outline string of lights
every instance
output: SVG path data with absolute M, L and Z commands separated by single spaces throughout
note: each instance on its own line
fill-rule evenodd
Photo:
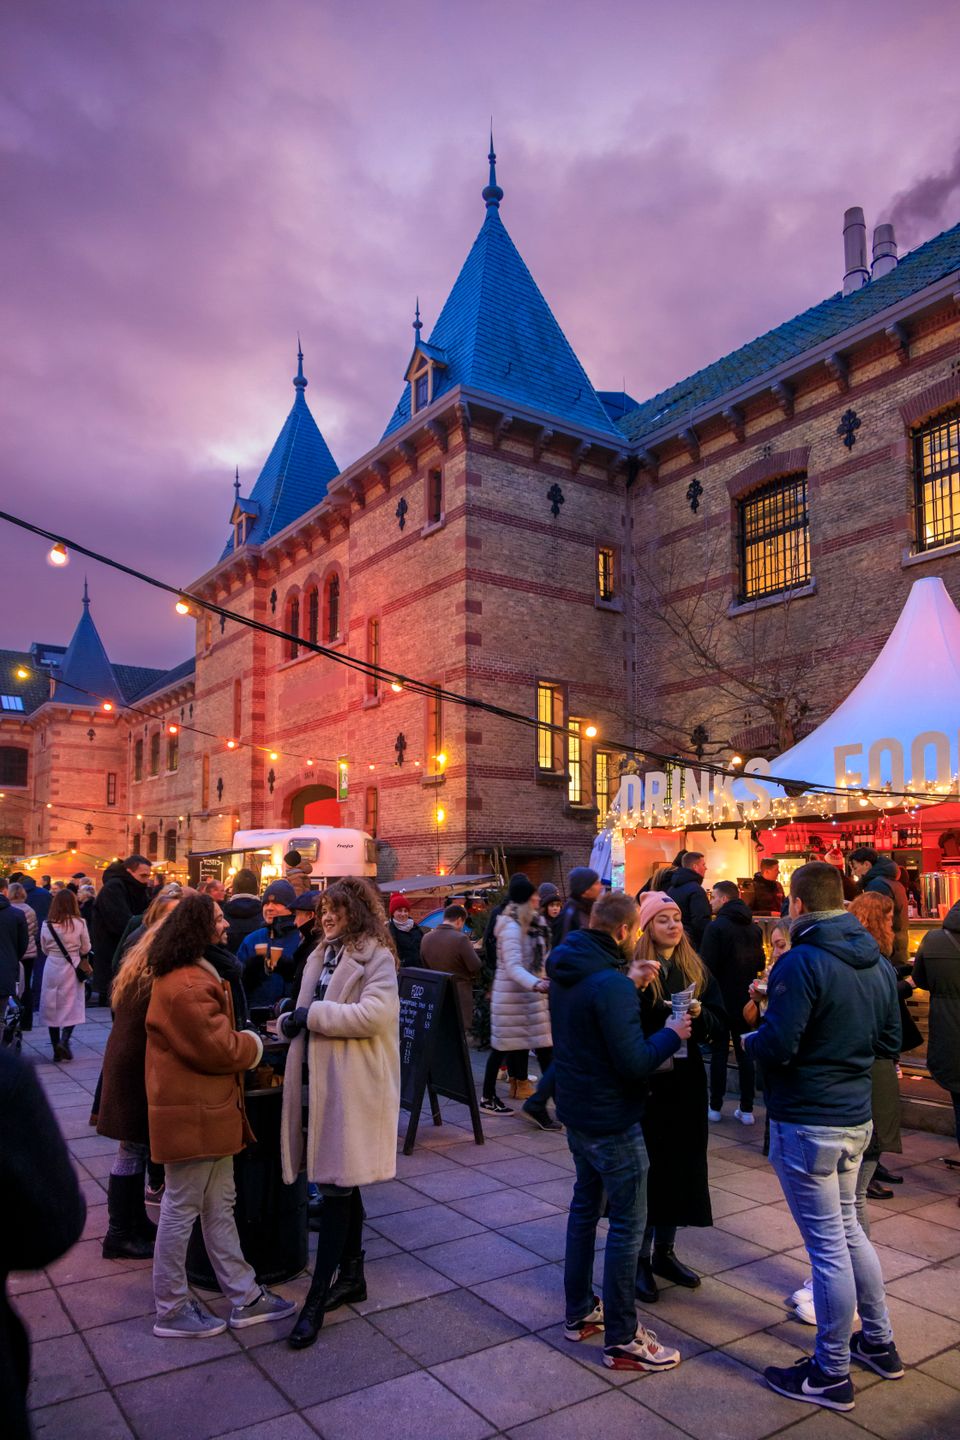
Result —
M 19 516 L 0 510 L 0 520 L 51 542 L 50 562 L 61 566 L 68 562 L 71 550 L 113 570 L 176 597 L 176 610 L 184 616 L 204 611 L 307 652 L 318 654 L 338 665 L 389 685 L 394 692 L 409 691 L 473 710 L 531 730 L 551 732 L 567 736 L 567 727 L 440 686 L 334 649 L 210 601 Z M 725 764 L 678 754 L 670 754 L 608 735 L 604 744 L 641 762 L 651 761 L 669 772 L 694 768 L 710 776 L 729 778 L 743 763 L 739 756 Z M 784 788 L 788 796 L 803 793 L 815 797 L 851 800 L 855 795 L 864 806 L 871 802 L 866 787 L 847 788 L 766 773 L 756 778 Z M 925 794 L 912 790 L 897 791 L 883 787 L 883 800 L 887 805 L 901 800 L 912 805 L 943 802 L 945 794 Z M 583 732 L 587 739 L 595 739 L 599 732 L 595 724 L 588 724 Z M 269 753 L 272 759 L 280 756 L 262 745 L 252 747 Z

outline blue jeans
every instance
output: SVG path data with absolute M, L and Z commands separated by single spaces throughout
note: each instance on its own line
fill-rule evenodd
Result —
M 802 1235 L 812 1267 L 814 1303 L 817 1317 L 816 1363 L 828 1376 L 846 1376 L 850 1365 L 849 1345 L 855 1307 L 859 1309 L 865 1339 L 886 1345 L 893 1341 L 879 1260 L 856 1215 L 856 1191 L 862 1156 L 872 1134 L 872 1124 L 841 1128 L 770 1121 L 770 1161 L 779 1178 L 786 1201 Z
M 640 1123 L 623 1132 L 605 1136 L 590 1136 L 567 1127 L 567 1141 L 577 1169 L 567 1226 L 564 1279 L 567 1321 L 576 1322 L 593 1309 L 593 1272 L 597 1226 L 605 1195 L 608 1203 L 609 1227 L 604 1256 L 603 1295 L 606 1346 L 632 1342 L 638 1327 L 635 1300 L 637 1261 L 646 1218 L 646 1183 L 649 1164 Z

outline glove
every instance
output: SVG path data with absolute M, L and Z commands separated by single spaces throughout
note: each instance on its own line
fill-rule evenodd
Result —
M 296 1010 L 283 1016 L 280 1021 L 280 1027 L 285 1037 L 291 1040 L 307 1028 L 307 1019 L 309 1012 L 309 1007 L 298 1007 Z

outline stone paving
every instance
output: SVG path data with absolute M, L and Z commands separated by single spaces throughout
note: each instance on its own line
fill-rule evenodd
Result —
M 799 1440 L 853 1440 L 864 1433 L 892 1440 L 958 1440 L 960 1428 L 960 1178 L 939 1161 L 953 1146 L 943 1137 L 907 1131 L 902 1156 L 889 1160 L 906 1178 L 891 1201 L 870 1205 L 873 1232 L 887 1279 L 897 1343 L 910 1369 L 895 1385 L 855 1369 L 857 1409 L 843 1417 L 776 1396 L 759 1379 L 764 1364 L 789 1362 L 812 1347 L 813 1331 L 793 1319 L 783 1300 L 805 1276 L 805 1256 L 777 1183 L 761 1153 L 762 1125 L 747 1131 L 730 1116 L 710 1131 L 714 1228 L 681 1232 L 678 1253 L 705 1276 L 698 1292 L 667 1288 L 641 1319 L 682 1352 L 683 1363 L 671 1373 L 636 1377 L 604 1369 L 597 1342 L 573 1346 L 562 1340 L 562 1256 L 572 1165 L 563 1135 L 539 1132 L 521 1117 L 485 1120 L 487 1144 L 475 1146 L 463 1108 L 446 1104 L 443 1127 L 425 1124 L 413 1155 L 398 1157 L 398 1179 L 366 1191 L 368 1302 L 332 1315 L 314 1349 L 292 1353 L 271 1325 L 194 1343 L 154 1340 L 149 1263 L 103 1261 L 99 1244 L 106 1225 L 106 1182 L 115 1146 L 92 1132 L 87 1119 L 109 1020 L 96 1009 L 74 1037 L 74 1063 L 54 1066 L 40 1032 L 24 1038 L 76 1161 L 89 1208 L 83 1240 L 45 1272 L 11 1277 L 11 1290 L 33 1336 L 32 1419 L 41 1440 L 213 1440 L 302 1440 L 389 1436 L 391 1440 L 570 1440 L 587 1435 L 609 1440 L 754 1440 L 785 1433 Z M 277 1288 L 300 1299 L 307 1277 Z

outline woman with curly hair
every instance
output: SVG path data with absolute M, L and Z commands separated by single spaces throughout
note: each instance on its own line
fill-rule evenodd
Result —
M 664 892 L 646 892 L 640 899 L 641 936 L 634 959 L 659 962 L 658 978 L 641 993 L 641 1019 L 647 1036 L 661 1029 L 672 1012 L 671 996 L 693 986 L 694 998 L 690 1006 L 693 1032 L 684 1056 L 674 1055 L 671 1063 L 651 1076 L 650 1093 L 642 1124 L 649 1158 L 647 1220 L 638 1266 L 637 1295 L 645 1304 L 655 1303 L 659 1295 L 655 1275 L 690 1289 L 700 1286 L 700 1275 L 678 1260 L 674 1248 L 678 1226 L 704 1227 L 713 1225 L 707 1166 L 708 1127 L 706 1101 L 706 1071 L 699 1045 L 710 1042 L 727 1023 L 719 987 L 685 935 L 679 906 Z
M 305 965 L 294 1010 L 281 1018 L 280 1031 L 291 1043 L 286 1065 L 281 1146 L 284 1180 L 292 1184 L 305 1163 L 308 1180 L 318 1186 L 323 1202 L 314 1273 L 307 1297 L 288 1342 L 296 1350 L 315 1343 L 326 1311 L 367 1298 L 362 1245 L 364 1210 L 359 1187 L 395 1177 L 400 1080 L 397 964 L 379 895 L 365 879 L 347 878 L 332 883 L 323 894 L 320 922 L 323 938 Z M 307 1087 L 306 1143 L 304 1137 L 300 1077 L 305 1066 Z
M 149 959 L 154 978 L 147 1013 L 146 1085 L 151 1152 L 166 1165 L 166 1180 L 154 1250 L 153 1282 L 157 1317 L 153 1333 L 160 1338 L 200 1338 L 269 1321 L 285 1319 L 296 1306 L 260 1286 L 253 1271 L 242 1255 L 234 1214 L 236 1196 L 233 1158 L 253 1136 L 245 1115 L 242 1073 L 259 1065 L 264 1047 L 254 1031 L 236 1031 L 230 986 L 204 955 L 226 933 L 227 923 L 209 896 L 188 896 L 162 921 L 152 941 Z M 186 1273 L 186 1252 L 193 1225 L 199 1216 L 207 1252 L 222 1291 L 233 1305 L 227 1322 L 203 1310 L 190 1293 Z
M 101 1247 L 104 1259 L 144 1259 L 153 1257 L 156 1227 L 147 1215 L 144 1202 L 145 1172 L 149 1159 L 149 1131 L 145 1078 L 146 1022 L 153 977 L 148 964 L 151 945 L 161 921 L 180 903 L 177 896 L 157 896 L 143 916 L 141 937 L 126 951 L 111 990 L 113 1023 L 106 1047 L 92 1122 L 98 1133 L 120 1141 L 108 1182 L 108 1228 Z

